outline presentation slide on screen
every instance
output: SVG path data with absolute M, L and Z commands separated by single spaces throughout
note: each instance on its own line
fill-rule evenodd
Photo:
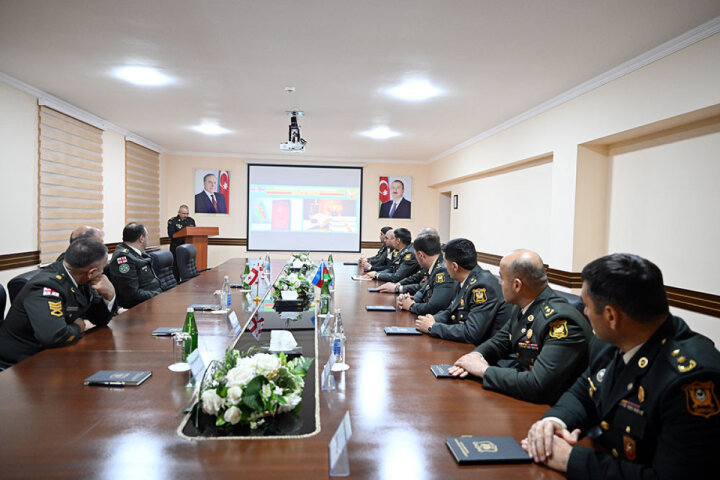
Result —
M 358 167 L 312 167 L 280 165 L 248 165 L 248 210 L 247 214 L 248 250 L 270 251 L 274 250 L 356 252 L 360 251 L 360 233 L 362 177 L 362 169 Z

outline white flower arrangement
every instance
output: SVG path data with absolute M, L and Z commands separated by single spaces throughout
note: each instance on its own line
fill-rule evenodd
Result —
M 300 405 L 304 383 L 304 378 L 314 359 L 301 357 L 288 361 L 284 354 L 272 354 L 260 353 L 250 356 L 242 356 L 236 350 L 229 350 L 222 361 L 217 362 L 211 378 L 203 381 L 200 394 L 199 406 L 205 413 L 216 417 L 216 426 L 249 425 L 252 430 L 264 423 L 266 418 L 295 410 Z
M 282 296 L 281 291 L 294 291 L 298 293 L 298 296 L 305 297 L 312 297 L 314 293 L 314 290 L 309 280 L 303 275 L 299 273 L 282 273 L 274 284 L 273 297 L 276 300 Z
M 286 271 L 294 270 L 304 272 L 314 271 L 316 265 L 310 257 L 309 253 L 305 252 L 306 253 L 292 253 L 291 256 L 286 263 L 285 268 Z

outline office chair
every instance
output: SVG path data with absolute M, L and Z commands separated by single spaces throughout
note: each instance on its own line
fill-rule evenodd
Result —
M 12 278 L 7 284 L 8 294 L 11 304 L 26 284 L 36 275 L 42 270 L 38 269 L 35 269 L 18 275 Z
M 184 244 L 178 246 L 176 250 L 178 270 L 180 276 L 181 282 L 184 282 L 199 275 L 196 263 L 197 250 L 195 246 L 190 244 Z
M 174 258 L 171 252 L 167 250 L 156 250 L 147 252 L 151 258 L 152 264 L 152 268 L 160 282 L 163 291 L 168 290 L 178 285 L 173 273 L 173 262 Z

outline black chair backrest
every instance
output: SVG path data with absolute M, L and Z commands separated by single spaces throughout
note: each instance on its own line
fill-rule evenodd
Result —
M 7 295 L 4 287 L 1 283 L 0 286 L 0 324 L 2 324 L 4 317 L 6 302 Z
M 173 254 L 167 250 L 156 250 L 147 252 L 151 258 L 153 270 L 160 281 L 162 290 L 165 291 L 170 289 L 177 285 L 177 282 L 173 274 Z
M 190 244 L 184 244 L 178 246 L 176 250 L 178 270 L 181 281 L 186 281 L 198 275 L 199 275 L 196 263 L 197 250 L 195 246 Z
M 34 276 L 38 274 L 42 270 L 36 269 L 23 273 L 18 275 L 14 277 L 9 281 L 7 285 L 8 289 L 8 294 L 11 304 L 23 288 Z

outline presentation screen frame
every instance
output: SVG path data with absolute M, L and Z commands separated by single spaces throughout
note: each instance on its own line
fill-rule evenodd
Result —
M 358 229 L 358 242 L 355 250 L 344 250 L 333 249 L 332 252 L 347 253 L 360 253 L 362 249 L 362 219 L 364 171 L 362 166 L 346 166 L 299 164 L 251 163 L 247 163 L 247 168 L 246 201 L 246 231 L 247 241 L 246 250 L 249 252 L 262 252 L 266 251 L 279 252 L 296 252 L 300 251 L 319 252 L 329 251 L 326 249 L 265 249 L 251 248 L 250 239 L 250 173 L 251 167 L 297 168 L 307 168 L 358 170 L 359 174 L 360 182 L 359 207 L 358 216 L 359 216 Z

